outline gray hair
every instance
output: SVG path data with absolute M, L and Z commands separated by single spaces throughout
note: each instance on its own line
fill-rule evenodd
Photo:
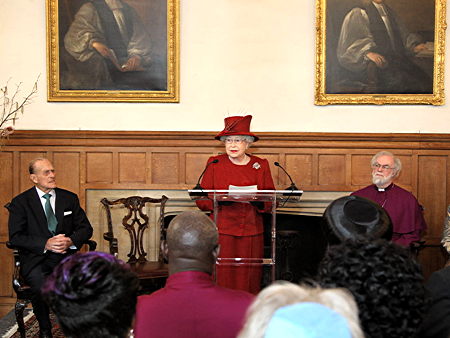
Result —
M 28 166 L 28 170 L 30 175 L 35 173 L 36 167 L 35 169 L 35 164 L 40 161 L 50 161 L 46 158 L 42 157 L 38 157 L 30 161 Z
M 278 281 L 269 286 L 261 291 L 247 311 L 246 320 L 245 324 L 237 338 L 263 338 L 269 322 L 276 310 L 284 306 L 302 302 L 312 302 L 321 304 L 333 310 L 346 319 L 348 327 L 352 334 L 352 338 L 363 338 L 364 336 L 360 326 L 357 305 L 352 295 L 348 290 L 341 288 L 323 289 L 319 286 L 313 287 L 298 285 L 282 281 Z
M 243 138 L 246 142 L 250 144 L 254 142 L 254 137 L 252 136 L 246 135 L 231 135 L 233 136 L 239 136 Z M 230 136 L 232 136 L 230 135 L 226 136 L 221 136 L 220 139 L 221 142 L 225 142 L 226 139 Z
M 371 162 L 371 166 L 374 166 L 376 162 L 377 164 L 377 159 L 381 156 L 388 156 L 393 158 L 394 164 L 394 176 L 392 177 L 396 177 L 399 175 L 402 168 L 402 164 L 400 159 L 393 154 L 392 152 L 386 151 L 380 151 L 372 157 Z

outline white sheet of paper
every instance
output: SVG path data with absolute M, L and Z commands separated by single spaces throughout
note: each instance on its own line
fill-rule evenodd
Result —
M 247 186 L 241 186 L 229 185 L 228 191 L 229 190 L 238 190 L 236 191 L 243 190 L 257 190 L 257 185 Z
M 252 192 L 258 190 L 257 185 L 247 186 L 239 186 L 229 185 L 228 191 L 229 189 L 230 191 L 228 195 L 231 199 L 237 200 L 246 199 L 255 197 L 256 194 Z

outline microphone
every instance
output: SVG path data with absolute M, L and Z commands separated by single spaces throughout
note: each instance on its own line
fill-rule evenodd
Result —
M 274 165 L 282 169 L 286 175 L 287 175 L 291 182 L 291 185 L 287 188 L 284 190 L 290 190 L 294 191 L 295 190 L 299 190 L 296 186 L 291 177 L 288 173 L 279 163 L 280 162 L 274 162 Z
M 214 160 L 208 163 L 207 164 L 204 169 L 200 176 L 199 177 L 197 183 L 193 189 L 194 190 L 203 190 L 202 186 L 200 185 L 200 181 L 203 176 L 210 165 L 213 164 L 217 163 L 220 161 L 217 159 Z M 199 196 L 203 194 L 201 193 L 195 192 L 197 193 L 191 193 L 191 195 L 195 196 L 199 195 Z

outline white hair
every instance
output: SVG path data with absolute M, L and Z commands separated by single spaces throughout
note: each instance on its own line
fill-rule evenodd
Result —
M 278 281 L 262 290 L 258 295 L 247 311 L 245 324 L 237 338 L 263 338 L 269 322 L 276 310 L 284 306 L 302 302 L 312 302 L 321 304 L 333 310 L 346 319 L 348 327 L 352 335 L 352 338 L 363 338 L 364 336 L 359 323 L 358 307 L 351 293 L 347 290 L 342 288 L 324 289 L 317 287 L 301 286 L 287 282 L 282 282 Z
M 380 151 L 372 157 L 371 161 L 371 165 L 372 167 L 377 163 L 377 159 L 381 156 L 388 156 L 393 158 L 394 164 L 394 173 L 393 178 L 397 177 L 399 175 L 402 168 L 402 165 L 401 160 L 392 153 L 388 151 Z

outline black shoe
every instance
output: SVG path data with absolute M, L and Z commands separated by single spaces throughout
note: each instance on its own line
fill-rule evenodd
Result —
M 39 333 L 39 338 L 51 338 L 53 337 L 52 334 L 51 330 L 43 330 L 41 329 Z

